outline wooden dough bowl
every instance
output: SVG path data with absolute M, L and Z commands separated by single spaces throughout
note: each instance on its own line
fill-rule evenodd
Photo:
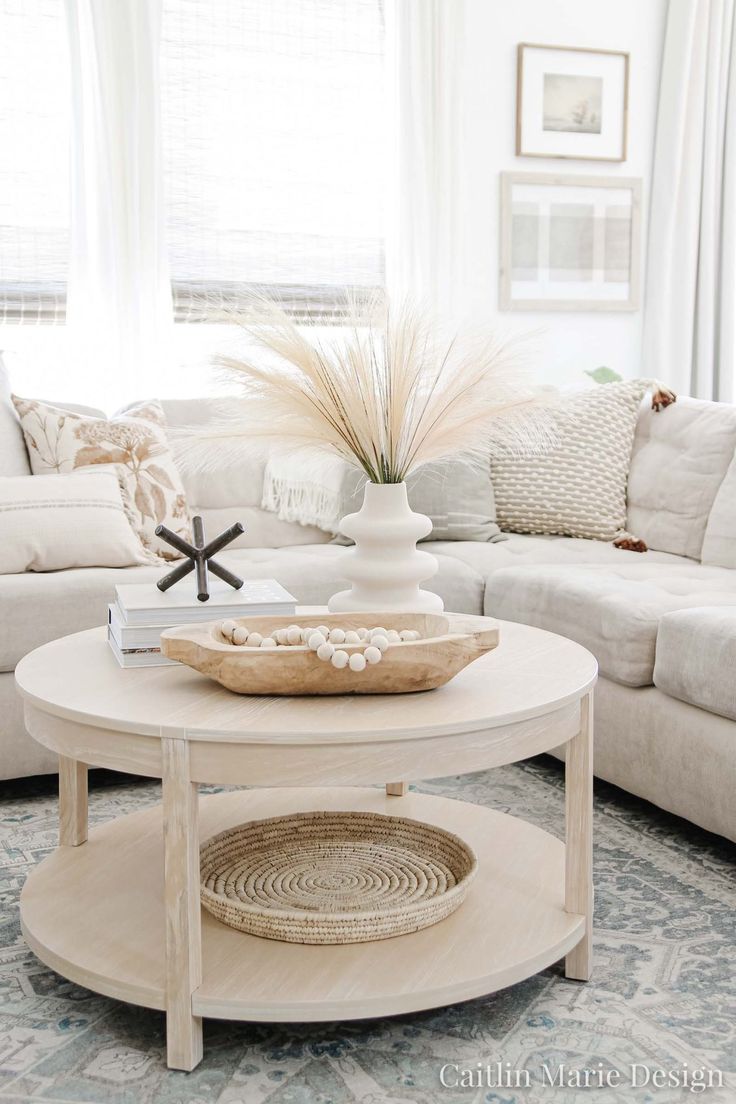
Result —
M 161 635 L 161 649 L 164 654 L 189 666 L 237 693 L 253 695 L 335 695 L 355 693 L 382 694 L 430 690 L 443 685 L 474 660 L 497 646 L 499 638 L 498 624 L 490 618 L 452 614 L 406 614 L 369 612 L 290 617 L 276 615 L 234 619 L 236 623 L 266 636 L 296 621 L 303 627 L 323 625 L 347 629 L 381 626 L 387 628 L 419 630 L 422 639 L 391 644 L 379 662 L 357 673 L 348 668 L 338 669 L 321 659 L 306 645 L 264 649 L 233 645 L 221 634 L 219 621 L 167 629 Z M 338 646 L 348 652 L 363 650 L 364 644 Z

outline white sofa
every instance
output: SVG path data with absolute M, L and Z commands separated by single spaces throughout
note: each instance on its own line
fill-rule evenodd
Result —
M 629 481 L 629 530 L 647 541 L 650 550 L 639 554 L 590 540 L 514 535 L 502 543 L 438 542 L 425 546 L 438 557 L 439 573 L 429 586 L 441 595 L 447 609 L 491 615 L 538 625 L 579 640 L 598 657 L 602 673 L 596 696 L 596 774 L 716 833 L 736 839 L 736 570 L 718 564 L 736 564 L 736 408 L 681 398 L 676 405 L 659 414 L 641 409 Z M 12 673 L 21 656 L 47 640 L 102 623 L 116 582 L 155 579 L 163 569 L 139 567 L 124 569 L 80 569 L 55 573 L 0 576 L 0 778 L 55 771 L 55 758 L 26 735 Z M 341 586 L 340 559 L 344 551 L 320 531 L 282 522 L 260 509 L 264 466 L 230 457 L 216 473 L 183 472 L 191 508 L 202 514 L 211 533 L 236 519 L 244 521 L 247 533 L 221 559 L 246 578 L 276 577 L 304 603 L 322 603 Z M 170 424 L 189 425 L 210 416 L 207 402 L 174 401 L 163 403 Z

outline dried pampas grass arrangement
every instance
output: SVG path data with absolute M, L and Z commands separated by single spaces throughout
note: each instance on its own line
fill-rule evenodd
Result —
M 239 382 L 244 400 L 232 417 L 206 433 L 208 438 L 235 438 L 255 444 L 262 441 L 280 449 L 309 448 L 337 455 L 361 469 L 372 483 L 400 483 L 419 465 L 453 456 L 486 462 L 490 456 L 539 451 L 554 441 L 554 425 L 547 413 L 551 394 L 529 384 L 525 370 L 526 342 L 518 338 L 502 340 L 492 334 L 447 338 L 429 313 L 407 302 L 394 310 L 382 297 L 367 304 L 348 303 L 345 322 L 331 334 L 330 341 L 308 338 L 302 328 L 275 303 L 261 298 L 245 314 L 235 318 L 248 338 L 246 352 L 214 358 L 222 374 Z

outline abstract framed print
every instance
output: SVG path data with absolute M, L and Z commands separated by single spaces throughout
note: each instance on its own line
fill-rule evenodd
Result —
M 500 306 L 502 310 L 635 310 L 639 308 L 641 180 L 629 178 L 522 173 L 501 173 Z
M 628 99 L 629 55 L 623 52 L 573 47 L 557 47 L 521 43 L 517 51 L 517 102 L 516 153 L 520 156 L 569 158 L 614 161 L 626 161 Z

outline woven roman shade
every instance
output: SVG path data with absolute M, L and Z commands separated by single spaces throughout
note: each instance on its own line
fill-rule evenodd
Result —
M 346 287 L 363 294 L 384 284 L 383 181 L 386 163 L 384 97 L 384 31 L 382 0 L 250 0 L 213 4 L 208 0 L 164 0 L 161 63 L 162 113 L 168 241 L 176 321 L 203 321 L 219 308 L 236 309 L 256 290 L 268 292 L 296 317 L 327 322 L 342 315 Z

